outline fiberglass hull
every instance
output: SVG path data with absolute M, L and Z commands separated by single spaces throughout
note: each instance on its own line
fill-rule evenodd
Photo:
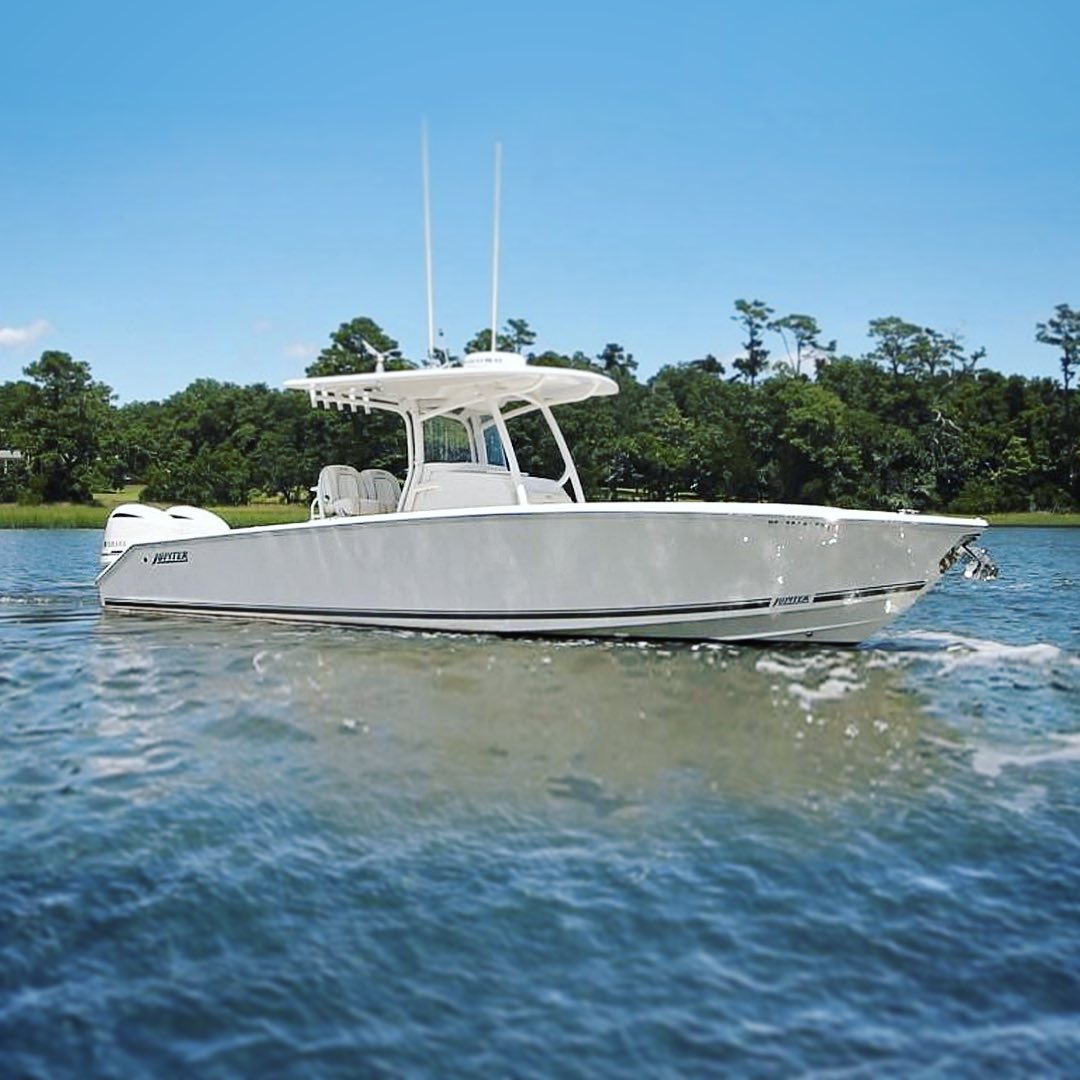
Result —
M 105 609 L 251 617 L 330 624 L 461 632 L 673 638 L 722 641 L 769 640 L 857 644 L 901 614 L 940 577 L 957 545 L 973 539 L 986 525 L 981 521 L 790 506 L 718 504 L 600 504 L 509 507 L 368 516 L 238 530 L 219 535 L 136 544 L 98 577 L 99 593 Z

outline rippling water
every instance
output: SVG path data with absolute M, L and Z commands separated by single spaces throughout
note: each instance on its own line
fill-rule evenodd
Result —
M 100 533 L 0 533 L 0 1074 L 20 1076 L 448 1075 L 579 1076 L 750 1074 L 904 1075 L 1067 1074 L 1080 1055 L 1080 530 L 995 530 L 987 540 L 1004 569 L 999 582 L 972 584 L 955 574 L 892 629 L 861 650 L 610 645 L 414 635 L 100 614 L 92 584 Z

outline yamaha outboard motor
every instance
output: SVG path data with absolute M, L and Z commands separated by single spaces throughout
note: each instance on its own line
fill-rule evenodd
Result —
M 138 503 L 119 505 L 110 515 L 106 524 L 100 560 L 103 569 L 112 564 L 133 544 L 188 537 L 218 535 L 229 531 L 229 525 L 219 516 L 208 510 L 189 506 L 175 506 L 165 510 Z

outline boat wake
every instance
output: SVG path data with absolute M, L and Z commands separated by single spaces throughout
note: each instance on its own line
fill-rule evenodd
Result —
M 1019 645 L 971 637 L 948 632 L 914 631 L 894 634 L 891 639 L 878 646 L 878 650 L 890 654 L 914 653 L 920 660 L 933 659 L 940 665 L 943 675 L 967 666 L 988 667 L 1018 665 L 1024 667 L 1043 667 L 1062 666 L 1080 668 L 1080 658 L 1051 643 L 1041 642 Z
M 9 625 L 79 621 L 96 617 L 98 612 L 96 598 L 83 585 L 79 591 L 72 588 L 66 590 L 40 594 L 25 593 L 0 595 L 0 623 Z
M 1080 733 L 1056 735 L 1044 740 L 1036 747 L 1029 747 L 1019 752 L 1012 752 L 989 746 L 980 747 L 975 750 L 972 760 L 972 767 L 977 774 L 993 778 L 997 777 L 1007 768 L 1026 768 L 1064 762 L 1080 762 Z

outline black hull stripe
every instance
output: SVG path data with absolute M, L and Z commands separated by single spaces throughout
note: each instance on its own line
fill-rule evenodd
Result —
M 660 615 L 685 615 L 744 610 L 767 609 L 771 603 L 770 598 L 750 601 L 670 607 L 628 609 L 561 611 L 467 611 L 461 612 L 379 609 L 371 610 L 331 608 L 282 607 L 259 605 L 241 605 L 184 601 L 106 600 L 104 606 L 145 609 L 174 608 L 188 610 L 201 610 L 240 614 L 251 613 L 271 615 L 288 614 L 318 617 L 468 621 L 576 620 L 598 618 L 645 617 Z
M 104 607 L 143 610 L 174 609 L 207 613 L 250 614 L 273 616 L 302 616 L 312 618 L 362 620 L 367 619 L 390 620 L 472 622 L 481 621 L 578 621 L 586 619 L 609 619 L 719 614 L 732 612 L 769 610 L 773 605 L 773 598 L 679 606 L 549 611 L 473 611 L 463 612 L 341 609 L 228 604 L 172 600 L 103 600 Z M 875 597 L 918 590 L 924 587 L 925 581 L 817 594 L 811 598 L 811 604 Z M 804 609 L 807 605 L 780 605 L 776 610 L 789 611 Z
M 872 598 L 894 593 L 900 593 L 921 590 L 926 584 L 925 580 L 894 585 L 872 587 L 815 594 L 812 603 L 830 602 L 839 600 Z

